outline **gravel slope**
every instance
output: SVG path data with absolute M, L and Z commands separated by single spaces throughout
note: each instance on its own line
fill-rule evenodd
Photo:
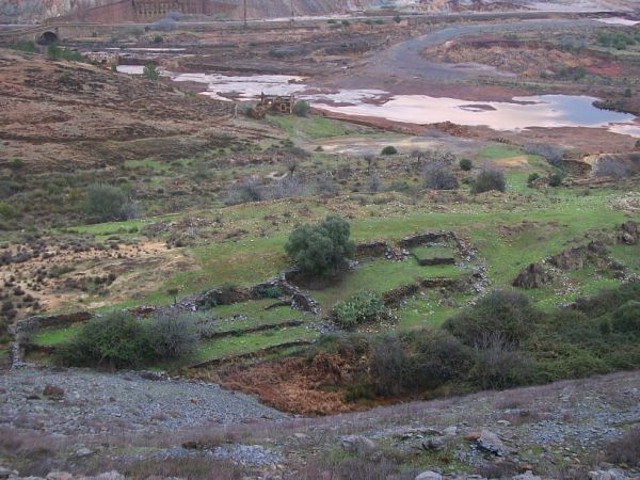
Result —
M 66 434 L 149 432 L 174 431 L 182 428 L 215 424 L 222 425 L 253 420 L 261 418 L 275 420 L 286 418 L 285 414 L 264 406 L 249 396 L 224 390 L 216 385 L 164 379 L 152 373 L 128 372 L 112 374 L 79 369 L 39 369 L 29 367 L 0 372 L 0 426 L 9 426 L 26 430 L 37 430 L 43 433 Z M 47 384 L 63 389 L 61 398 L 54 396 L 47 397 L 43 393 Z

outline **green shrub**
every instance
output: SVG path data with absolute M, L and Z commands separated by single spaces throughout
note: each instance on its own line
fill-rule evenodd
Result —
M 178 312 L 163 312 L 155 314 L 150 322 L 145 323 L 127 311 L 112 311 L 101 317 L 87 322 L 74 338 L 62 346 L 58 352 L 58 360 L 65 365 L 76 366 L 87 366 L 114 369 L 140 367 L 161 359 L 179 357 L 190 353 L 196 348 L 199 336 L 195 327 L 195 322 L 190 313 Z
M 471 187 L 471 192 L 475 194 L 494 190 L 502 192 L 506 192 L 506 178 L 503 172 L 497 169 L 485 169 L 477 174 Z
M 118 221 L 134 218 L 138 215 L 136 205 L 130 201 L 124 191 L 117 187 L 104 184 L 91 184 L 87 190 L 84 206 L 84 210 L 87 216 L 93 221 L 99 222 Z
M 308 115 L 310 108 L 310 103 L 304 100 L 298 100 L 294 105 L 293 109 L 293 113 L 298 116 L 301 117 L 305 117 Z
M 47 47 L 47 57 L 51 60 L 64 60 L 82 62 L 86 61 L 85 57 L 79 52 L 77 51 L 59 47 L 58 45 L 52 44 Z
M 461 378 L 470 368 L 472 359 L 470 349 L 461 343 L 459 339 L 442 330 L 433 331 L 429 329 L 423 329 L 406 336 L 408 348 L 412 353 L 404 385 L 408 390 L 427 389 L 435 389 L 447 382 Z
M 9 165 L 12 170 L 18 170 L 24 167 L 25 164 L 23 160 L 19 158 L 14 158 L 10 163 L 10 165 Z
M 10 48 L 16 50 L 29 53 L 34 53 L 37 51 L 35 43 L 33 41 L 21 40 L 11 45 L 10 44 Z
M 109 368 L 125 368 L 138 367 L 148 362 L 153 356 L 153 351 L 148 340 L 143 324 L 134 316 L 130 313 L 125 311 L 113 311 L 101 318 L 94 319 L 85 324 L 74 339 L 62 346 L 59 352 L 60 359 L 64 364 L 74 366 L 91 366 Z
M 390 146 L 386 146 L 381 150 L 381 154 L 384 155 L 394 155 L 398 153 L 398 149 L 397 151 L 396 147 L 392 146 L 388 145 Z
M 15 207 L 8 203 L 4 201 L 0 201 L 0 218 L 9 219 L 14 218 L 19 215 L 19 211 Z
M 443 325 L 445 329 L 458 338 L 465 344 L 471 346 L 477 346 L 486 343 L 488 336 L 499 335 L 506 344 L 518 344 L 527 337 L 541 317 L 541 314 L 531 303 L 528 297 L 520 293 L 500 290 L 495 290 L 481 299 L 475 306 L 469 307 L 458 314 L 448 319 Z
M 617 309 L 613 314 L 612 326 L 614 330 L 619 332 L 640 334 L 640 301 L 629 301 Z
M 471 160 L 469 159 L 464 158 L 460 160 L 459 165 L 460 169 L 464 171 L 469 171 L 473 168 L 473 164 Z
M 267 285 L 263 285 L 256 288 L 255 293 L 258 297 L 268 299 L 276 299 L 282 296 L 283 294 L 282 290 L 276 285 L 271 286 Z
M 149 80 L 156 81 L 160 78 L 160 73 L 157 67 L 154 63 L 149 62 L 144 64 L 143 71 L 143 77 Z
M 534 172 L 529 175 L 527 179 L 527 185 L 528 187 L 532 187 L 534 184 L 534 182 L 540 178 L 540 174 L 536 172 Z
M 362 323 L 374 321 L 380 319 L 383 315 L 385 311 L 384 302 L 380 296 L 370 291 L 360 291 L 347 299 L 335 305 L 333 311 L 333 316 L 337 324 L 344 329 L 351 329 Z
M 628 302 L 633 301 L 637 301 L 640 297 L 640 283 L 635 282 L 622 285 L 614 289 L 605 289 L 592 296 L 587 298 L 581 297 L 576 300 L 576 308 L 580 311 L 593 318 L 602 316 L 614 311 Z
M 562 183 L 566 175 L 563 171 L 557 170 L 556 171 L 549 175 L 548 184 L 548 185 L 552 187 L 556 187 L 561 186 Z
M 325 275 L 333 273 L 347 265 L 347 259 L 352 257 L 355 252 L 355 243 L 349 239 L 350 233 L 350 226 L 348 222 L 337 216 L 330 216 L 318 225 L 304 225 L 293 231 L 284 247 L 286 252 L 305 275 Z

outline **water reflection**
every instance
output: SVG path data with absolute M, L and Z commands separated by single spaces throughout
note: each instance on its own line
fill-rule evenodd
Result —
M 597 109 L 593 104 L 596 98 L 587 96 L 549 95 L 515 97 L 510 101 L 471 101 L 452 98 L 421 95 L 393 95 L 385 91 L 372 89 L 325 91 L 307 86 L 303 77 L 280 75 L 262 75 L 232 76 L 199 73 L 179 74 L 167 72 L 175 82 L 194 82 L 207 84 L 205 95 L 223 99 L 233 98 L 252 99 L 263 93 L 270 95 L 283 95 L 296 94 L 298 98 L 310 101 L 315 108 L 357 116 L 369 116 L 413 124 L 427 124 L 447 121 L 466 126 L 486 126 L 492 129 L 514 131 L 537 127 L 576 127 L 607 128 L 611 131 L 640 138 L 640 125 L 633 122 L 637 118 L 630 114 Z M 142 73 L 142 66 L 118 66 L 119 71 L 130 70 L 126 73 Z
M 449 121 L 460 125 L 473 126 L 487 126 L 496 130 L 520 130 L 532 127 L 607 127 L 614 124 L 629 124 L 635 119 L 633 115 L 597 109 L 591 104 L 596 98 L 584 96 L 550 95 L 523 97 L 514 97 L 512 102 L 471 102 L 464 100 L 442 97 L 434 97 L 418 95 L 395 96 L 385 103 L 377 105 L 363 103 L 347 106 L 313 105 L 331 111 L 354 115 L 383 117 L 390 120 L 418 124 L 425 124 Z

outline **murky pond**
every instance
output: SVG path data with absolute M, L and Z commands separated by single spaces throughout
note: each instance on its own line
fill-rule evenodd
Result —
M 592 105 L 596 98 L 584 96 L 550 95 L 515 97 L 509 102 L 473 102 L 452 98 L 417 95 L 398 95 L 381 104 L 360 103 L 348 106 L 313 105 L 328 110 L 353 115 L 382 117 L 391 120 L 416 124 L 425 124 L 449 121 L 460 125 L 473 126 L 487 126 L 495 130 L 520 130 L 533 127 L 591 127 L 595 128 L 610 127 L 620 124 L 631 124 L 635 118 L 633 115 L 597 109 Z
M 297 94 L 298 98 L 308 100 L 317 108 L 357 116 L 368 116 L 415 124 L 427 124 L 449 121 L 464 126 L 487 126 L 492 129 L 514 131 L 536 127 L 579 127 L 606 128 L 617 133 L 640 137 L 640 124 L 634 123 L 635 115 L 598 109 L 592 105 L 596 98 L 587 96 L 549 95 L 515 97 L 510 101 L 469 101 L 460 99 L 422 95 L 393 95 L 383 90 L 343 90 L 327 92 L 306 85 L 303 78 L 282 75 L 233 76 L 197 74 L 170 74 L 175 82 L 187 81 L 207 84 L 207 91 L 202 94 L 218 98 L 233 97 L 243 99 L 251 99 L 263 93 L 271 95 Z

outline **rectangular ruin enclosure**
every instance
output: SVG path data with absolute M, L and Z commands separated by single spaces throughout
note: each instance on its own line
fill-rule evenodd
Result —
M 439 265 L 455 264 L 455 249 L 447 245 L 425 245 L 410 249 L 411 254 L 415 257 L 418 264 L 422 266 Z

